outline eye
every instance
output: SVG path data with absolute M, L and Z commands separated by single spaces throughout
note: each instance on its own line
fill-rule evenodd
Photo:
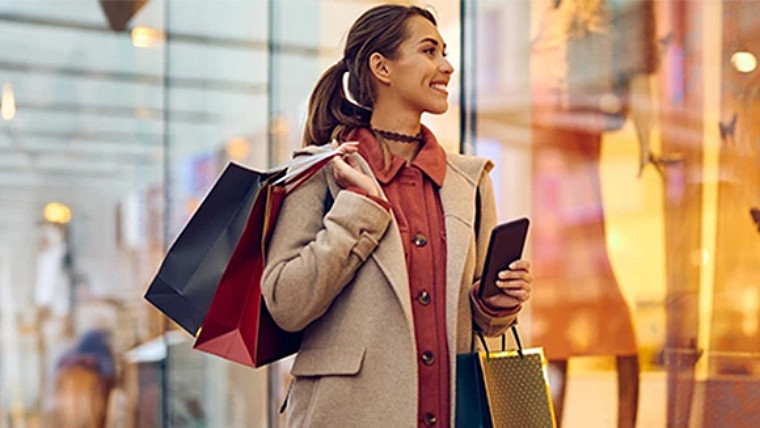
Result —
M 423 53 L 431 55 L 435 54 L 436 48 L 434 47 L 428 47 L 423 50 Z

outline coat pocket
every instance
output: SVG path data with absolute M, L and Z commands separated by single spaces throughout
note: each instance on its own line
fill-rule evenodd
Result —
M 347 381 L 360 373 L 365 355 L 366 348 L 359 346 L 336 346 L 321 348 L 306 348 L 300 350 L 292 367 L 291 372 L 295 379 L 290 399 L 292 406 L 289 404 L 287 427 L 318 426 L 317 419 L 323 418 L 327 415 L 332 415 L 334 411 L 327 408 L 335 400 L 323 400 L 319 400 L 324 381 L 342 379 Z M 331 395 L 329 391 L 331 389 L 328 384 L 328 391 L 327 395 Z M 341 388 L 341 392 L 345 392 L 346 388 Z
M 293 376 L 319 376 L 340 375 L 349 376 L 358 374 L 361 370 L 365 354 L 366 348 L 362 346 L 332 346 L 334 347 L 314 348 L 306 348 L 299 351 L 292 368 L 291 372 Z

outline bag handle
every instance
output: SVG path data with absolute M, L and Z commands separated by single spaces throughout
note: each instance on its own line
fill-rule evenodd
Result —
M 285 194 L 289 194 L 312 177 L 328 163 L 332 160 L 335 154 L 331 154 L 323 157 L 320 154 L 320 159 L 315 159 L 313 164 L 310 165 L 289 180 L 285 181 L 284 185 L 286 186 L 285 190 Z M 282 180 L 281 178 L 278 182 Z
M 486 353 L 486 360 L 490 362 L 490 355 L 491 353 L 488 347 L 487 343 L 481 330 L 475 327 L 475 334 L 471 339 L 471 352 L 474 352 L 474 347 L 475 335 L 478 337 L 482 346 Z M 516 350 L 521 360 L 524 359 L 524 355 L 522 343 L 519 336 L 516 323 L 511 326 L 511 330 L 517 346 Z M 506 333 L 501 334 L 502 352 L 506 351 Z
M 339 149 L 335 149 L 305 157 L 301 159 L 297 158 L 281 166 L 287 168 L 291 168 L 291 170 L 271 184 L 277 186 L 286 186 L 292 184 L 296 184 L 290 190 L 292 190 L 312 176 L 334 156 L 340 154 Z
M 290 169 L 292 171 L 301 168 L 305 165 L 312 163 L 314 158 L 329 154 L 334 154 L 334 152 L 338 152 L 340 150 L 322 146 L 318 148 L 314 153 L 301 156 L 297 156 L 279 165 L 266 170 L 266 173 L 271 174 L 275 174 L 284 170 Z

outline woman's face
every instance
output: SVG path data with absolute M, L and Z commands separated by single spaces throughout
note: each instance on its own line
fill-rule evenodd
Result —
M 397 58 L 388 62 L 391 71 L 390 76 L 390 85 L 400 100 L 409 107 L 420 113 L 425 112 L 436 114 L 444 113 L 448 108 L 448 95 L 447 86 L 454 69 L 446 58 L 446 46 L 435 25 L 428 20 L 420 16 L 412 16 L 407 22 L 407 38 L 399 47 Z

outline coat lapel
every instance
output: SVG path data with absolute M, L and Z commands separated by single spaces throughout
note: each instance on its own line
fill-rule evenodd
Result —
M 449 161 L 447 161 L 447 171 L 439 193 L 445 218 L 447 243 L 446 280 L 446 288 L 447 337 L 450 344 L 456 344 L 457 318 L 462 277 L 473 237 L 474 209 L 476 195 L 475 191 L 477 184 Z M 371 256 L 384 274 L 398 299 L 406 318 L 412 337 L 414 337 L 413 319 L 407 269 L 398 224 L 394 215 L 383 239 Z M 355 154 L 361 169 L 374 178 L 368 163 L 360 156 Z M 340 187 L 330 178 L 329 183 L 330 191 L 336 195 Z M 381 190 L 382 199 L 388 199 Z
M 446 266 L 446 294 L 447 334 L 450 346 L 455 346 L 457 330 L 459 306 L 463 303 L 459 302 L 465 266 L 474 235 L 473 229 L 475 212 L 476 183 L 450 162 L 448 162 L 446 175 L 440 191 L 440 196 L 445 219 L 447 243 Z

